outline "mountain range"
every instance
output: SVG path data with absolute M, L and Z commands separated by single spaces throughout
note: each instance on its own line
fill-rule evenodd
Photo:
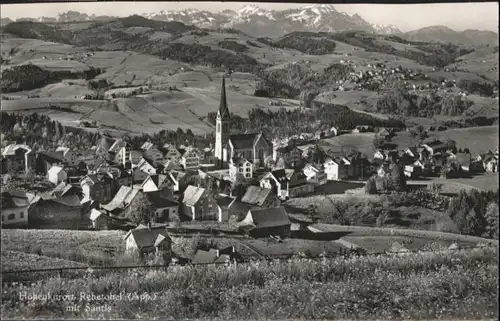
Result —
M 146 18 L 161 21 L 178 21 L 185 24 L 210 29 L 226 28 L 236 29 L 255 37 L 278 37 L 296 31 L 321 32 L 335 32 L 355 30 L 378 34 L 393 35 L 412 41 L 445 42 L 458 43 L 468 45 L 481 45 L 485 44 L 498 45 L 498 34 L 492 31 L 474 30 L 456 31 L 444 26 L 431 26 L 408 32 L 403 33 L 396 26 L 390 25 L 371 24 L 357 14 L 351 15 L 337 11 L 332 4 L 316 4 L 296 9 L 276 10 L 267 10 L 254 5 L 247 5 L 235 11 L 231 10 L 226 10 L 219 12 L 202 11 L 195 9 L 188 9 L 176 11 L 163 11 L 152 13 L 146 13 L 140 14 Z M 69 11 L 54 17 L 26 18 L 17 19 L 17 21 L 29 20 L 47 23 L 83 21 L 104 21 L 114 19 L 118 17 L 89 15 L 74 11 Z M 4 25 L 13 21 L 8 18 L 2 18 L 1 24 Z

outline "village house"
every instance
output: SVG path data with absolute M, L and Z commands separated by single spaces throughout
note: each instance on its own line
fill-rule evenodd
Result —
M 250 161 L 243 157 L 235 157 L 230 160 L 229 165 L 229 177 L 233 180 L 235 180 L 238 174 L 240 174 L 247 179 L 249 179 L 253 177 L 253 165 Z
M 163 159 L 164 155 L 163 154 L 155 145 L 150 142 L 146 142 L 140 147 L 143 152 L 144 157 L 153 161 L 153 163 L 161 163 Z
M 275 194 L 281 199 L 288 199 L 309 193 L 314 192 L 314 185 L 308 183 L 305 175 L 301 172 L 296 171 L 292 169 L 279 169 L 266 174 L 259 180 L 260 187 L 265 188 L 272 189 Z
M 142 151 L 143 150 L 131 150 L 129 154 L 129 158 L 125 162 L 125 168 L 130 169 L 128 168 L 133 169 L 138 166 L 142 159 L 144 158 L 156 166 L 156 163 L 151 160 L 150 158 L 146 157 Z
M 171 181 L 173 185 L 173 189 L 174 193 L 184 189 L 185 186 L 182 186 L 181 182 L 182 180 L 186 175 L 187 174 L 181 171 L 171 170 L 173 171 L 170 171 L 166 174 Z
M 172 199 L 172 195 L 167 193 L 167 194 L 162 191 L 158 191 L 154 192 L 148 192 L 144 194 L 155 209 L 155 222 L 164 222 L 177 221 L 180 219 L 179 214 L 179 203 L 173 200 Z M 132 199 L 132 204 L 134 201 Z
M 421 143 L 421 147 L 425 148 L 428 152 L 430 156 L 432 156 L 438 153 L 444 154 L 448 151 L 452 150 L 456 147 L 454 145 L 446 143 L 444 143 L 438 140 L 433 141 L 422 144 Z
M 108 227 L 108 219 L 104 213 L 96 209 L 91 209 L 90 216 L 89 214 L 89 219 L 91 223 L 91 228 L 94 230 L 106 230 Z
M 456 153 L 455 155 L 455 159 L 456 161 L 464 172 L 470 172 L 472 160 L 472 157 L 470 153 Z
M 411 165 L 405 165 L 404 168 L 404 174 L 409 178 L 415 179 L 422 175 L 422 167 L 414 164 L 409 164 Z
M 132 254 L 137 253 L 143 260 L 150 253 L 162 258 L 166 263 L 170 262 L 172 254 L 171 247 L 172 249 L 172 241 L 165 227 L 148 227 L 141 225 L 136 228 L 129 231 L 124 238 L 126 244 L 125 248 L 127 253 Z
M 352 133 L 358 134 L 361 133 L 373 132 L 373 127 L 366 125 L 357 125 L 352 131 Z
M 36 157 L 35 153 L 29 146 L 21 144 L 11 144 L 6 147 L 2 150 L 3 163 L 5 163 L 6 168 L 4 169 L 9 173 L 27 172 L 32 169 L 35 169 L 36 161 Z
M 241 203 L 254 207 L 265 208 L 276 207 L 280 206 L 281 202 L 277 195 L 269 188 L 263 188 L 258 186 L 250 185 L 241 199 Z
M 112 172 L 115 184 L 115 186 L 113 186 L 113 193 L 115 193 L 122 186 L 132 186 L 133 184 L 133 176 L 131 170 L 119 169 L 116 171 Z
M 66 181 L 67 177 L 68 177 L 67 173 L 62 166 L 52 166 L 49 170 L 47 174 L 47 179 L 55 185 L 57 185 L 62 182 Z
M 230 217 L 234 216 L 238 219 L 248 211 L 250 207 L 244 204 L 237 200 L 237 198 L 232 196 L 223 194 L 219 194 L 216 198 L 216 200 L 218 207 L 218 214 L 217 221 L 222 222 L 227 222 Z
M 219 212 L 217 203 L 214 197 L 208 193 L 206 189 L 189 185 L 184 192 L 182 200 L 181 210 L 181 214 L 186 218 L 192 221 L 209 220 L 218 220 L 218 216 Z
M 163 169 L 163 173 L 166 174 L 171 171 L 181 171 L 183 170 L 180 164 L 167 160 L 165 160 L 162 165 Z
M 161 191 L 165 189 L 169 189 L 173 190 L 174 184 L 168 175 L 160 174 L 156 175 L 151 175 L 146 178 L 143 182 L 141 186 L 144 192 L 148 192 Z
M 185 170 L 189 170 L 198 169 L 200 166 L 200 151 L 197 149 L 193 147 L 190 147 L 186 148 L 180 159 L 180 163 L 183 167 Z
M 122 186 L 110 201 L 110 202 L 104 205 L 101 205 L 101 209 L 106 211 L 108 214 L 112 214 L 114 216 L 121 216 L 122 212 L 131 204 L 133 200 L 136 196 L 139 191 L 139 189 L 132 187 L 126 186 Z
M 170 161 L 175 164 L 180 164 L 180 160 L 182 156 L 181 152 L 177 148 L 173 147 L 170 147 L 167 151 L 165 155 L 165 159 L 168 161 Z
M 259 237 L 278 236 L 282 238 L 288 237 L 290 235 L 291 227 L 291 223 L 288 217 L 288 215 L 284 207 L 273 207 L 275 208 L 257 209 L 250 209 L 244 219 L 238 223 L 240 229 L 247 231 L 253 237 Z
M 37 153 L 36 157 L 35 166 L 35 172 L 39 174 L 46 175 L 47 175 L 49 169 L 54 165 L 61 165 L 63 162 L 63 156 L 62 152 L 51 152 L 43 151 L 38 153 Z
M 339 132 L 339 129 L 337 127 L 333 126 L 329 129 L 328 135 L 326 135 L 330 137 L 337 136 L 338 136 Z
M 347 179 L 348 175 L 348 169 L 349 163 L 347 159 L 339 158 L 333 158 L 327 157 L 324 163 L 324 171 L 327 177 L 327 180 L 343 180 Z
M 488 172 L 494 172 L 492 173 L 498 172 L 498 155 L 488 155 L 484 157 L 483 162 L 483 166 L 485 171 Z
M 2 227 L 26 227 L 28 224 L 28 212 L 30 205 L 28 198 L 25 192 L 17 191 L 7 191 L 1 193 L 1 215 L 2 219 L 1 223 Z
M 303 173 L 305 174 L 307 181 L 307 182 L 315 185 L 318 186 L 326 184 L 328 179 L 324 169 L 321 165 L 313 164 L 307 164 L 303 169 Z
M 273 148 L 273 159 L 276 163 L 281 157 L 284 161 L 286 166 L 293 167 L 294 167 L 300 164 L 302 160 L 302 150 L 295 146 L 289 145 L 289 146 Z
M 393 136 L 393 131 L 392 129 L 383 127 L 376 134 L 382 138 L 387 139 Z
M 112 194 L 113 178 L 108 174 L 91 174 L 83 177 L 80 181 L 80 185 L 83 191 L 84 199 L 88 199 L 100 202 L 105 203 L 111 200 L 113 196 Z
M 68 165 L 71 166 L 77 166 L 79 162 L 79 159 L 78 154 L 73 151 L 70 148 L 61 146 L 56 149 L 56 152 L 62 152 L 63 158 L 63 162 Z
M 205 147 L 201 153 L 200 162 L 202 164 L 214 164 L 215 162 L 215 158 L 213 148 L 209 147 Z
M 30 211 L 30 224 L 40 229 L 80 229 L 87 226 L 83 219 L 82 205 L 80 195 L 72 194 L 68 194 L 58 197 L 57 193 L 44 193 L 32 203 L 32 208 Z
M 80 187 L 81 186 L 77 186 L 64 182 L 60 182 L 52 191 L 46 192 L 53 197 L 60 198 L 67 196 L 75 195 L 79 197 L 79 199 L 83 199 L 82 191 Z
M 390 163 L 385 161 L 383 163 L 378 166 L 377 173 L 378 176 L 380 177 L 384 177 L 390 173 Z
M 387 160 L 388 156 L 385 152 L 379 149 L 377 149 L 374 153 L 373 158 L 384 160 Z
M 149 176 L 158 174 L 157 173 L 157 169 L 148 161 L 144 158 L 142 158 L 138 165 L 133 169 L 133 183 L 143 183 L 145 179 Z
M 111 146 L 108 151 L 109 156 L 112 161 L 116 163 L 121 164 L 125 167 L 127 162 L 130 161 L 130 154 L 131 150 L 127 143 L 121 139 L 117 139 Z
M 113 164 L 109 161 L 106 159 L 99 157 L 100 158 L 96 158 L 93 162 L 86 162 L 87 172 L 89 174 L 94 174 L 92 175 L 99 174 L 104 174 L 109 172 L 111 167 Z
M 344 158 L 348 163 L 348 177 L 352 178 L 357 179 L 361 178 L 362 179 L 366 178 L 370 173 L 369 172 L 370 163 L 365 156 L 358 152 L 348 156 Z

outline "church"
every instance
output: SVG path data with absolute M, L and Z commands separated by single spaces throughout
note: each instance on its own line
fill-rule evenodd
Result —
M 214 150 L 216 166 L 220 168 L 226 168 L 228 164 L 238 158 L 244 158 L 253 163 L 254 168 L 264 167 L 264 161 L 268 156 L 272 156 L 272 143 L 261 133 L 230 134 L 230 124 L 231 120 L 226 97 L 225 80 L 223 76 L 222 81 L 220 104 L 216 119 L 215 152 Z

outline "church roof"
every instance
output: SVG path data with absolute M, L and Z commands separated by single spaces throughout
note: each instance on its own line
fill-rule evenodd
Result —
M 221 116 L 222 119 L 225 120 L 229 119 L 230 115 L 227 102 L 225 84 L 225 79 L 223 76 L 222 81 L 221 96 L 220 101 L 219 112 Z

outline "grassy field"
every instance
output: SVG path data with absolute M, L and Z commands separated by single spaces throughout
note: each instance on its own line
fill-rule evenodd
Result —
M 461 70 L 466 70 L 470 72 L 479 74 L 483 75 L 492 80 L 498 80 L 498 66 L 499 56 L 498 52 L 494 53 L 494 47 L 487 47 L 476 50 L 468 55 L 459 57 L 456 62 L 447 66 L 447 67 L 452 68 L 456 67 Z
M 355 149 L 365 154 L 369 157 L 372 157 L 374 149 L 373 144 L 374 133 L 361 133 L 359 134 L 346 134 L 329 138 L 324 139 L 320 141 L 320 145 L 323 149 L 331 151 L 337 153 L 344 152 L 348 152 L 352 149 Z
M 415 230 L 396 228 L 380 228 L 372 227 L 352 226 L 325 224 L 318 223 L 311 226 L 314 229 L 325 232 L 350 232 L 347 237 L 405 237 L 425 239 L 430 243 L 438 241 L 457 242 L 471 246 L 474 246 L 480 243 L 484 244 L 489 243 L 498 246 L 498 240 L 486 239 L 472 236 L 441 232 L 435 231 Z
M 230 319 L 245 320 L 268 319 L 489 319 L 498 318 L 497 284 L 498 280 L 498 252 L 491 249 L 476 249 L 465 251 L 411 254 L 400 256 L 376 256 L 329 259 L 320 261 L 292 260 L 285 262 L 262 262 L 232 266 L 173 267 L 165 271 L 112 272 L 102 276 L 89 276 L 78 279 L 52 279 L 40 281 L 27 286 L 4 284 L 2 295 L 2 314 L 4 318 L 51 319 L 57 318 L 86 319 L 103 318 L 107 319 L 154 318 L 160 316 L 176 319 Z M 66 296 L 67 300 L 28 301 L 21 296 L 22 292 L 42 295 L 48 293 Z M 79 296 L 83 292 L 88 295 L 103 295 L 102 301 Z M 141 300 L 128 297 L 134 293 L 150 294 Z M 80 306 L 78 311 L 67 309 L 75 305 Z
M 35 268 L 38 269 L 47 269 L 57 267 L 65 268 L 70 267 L 84 267 L 88 265 L 78 262 L 62 259 L 40 255 L 27 253 L 16 251 L 11 251 L 2 249 L 1 253 L 2 261 L 2 271 L 11 271 L 31 269 Z
M 441 132 L 436 132 L 433 136 L 443 141 L 450 139 L 456 141 L 458 147 L 463 148 L 468 148 L 474 154 L 486 152 L 489 150 L 495 150 L 499 145 L 499 128 L 497 124 L 493 126 L 472 127 L 468 128 L 451 129 Z
M 118 231 L 98 231 L 100 232 L 86 231 L 54 230 L 27 230 L 5 229 L 1 232 L 2 251 L 10 251 L 21 252 L 83 263 L 87 263 L 99 265 L 109 265 L 114 264 L 114 258 L 122 252 L 124 232 Z M 25 268 L 35 268 L 35 266 L 25 266 Z M 45 266 L 42 260 L 41 266 Z

